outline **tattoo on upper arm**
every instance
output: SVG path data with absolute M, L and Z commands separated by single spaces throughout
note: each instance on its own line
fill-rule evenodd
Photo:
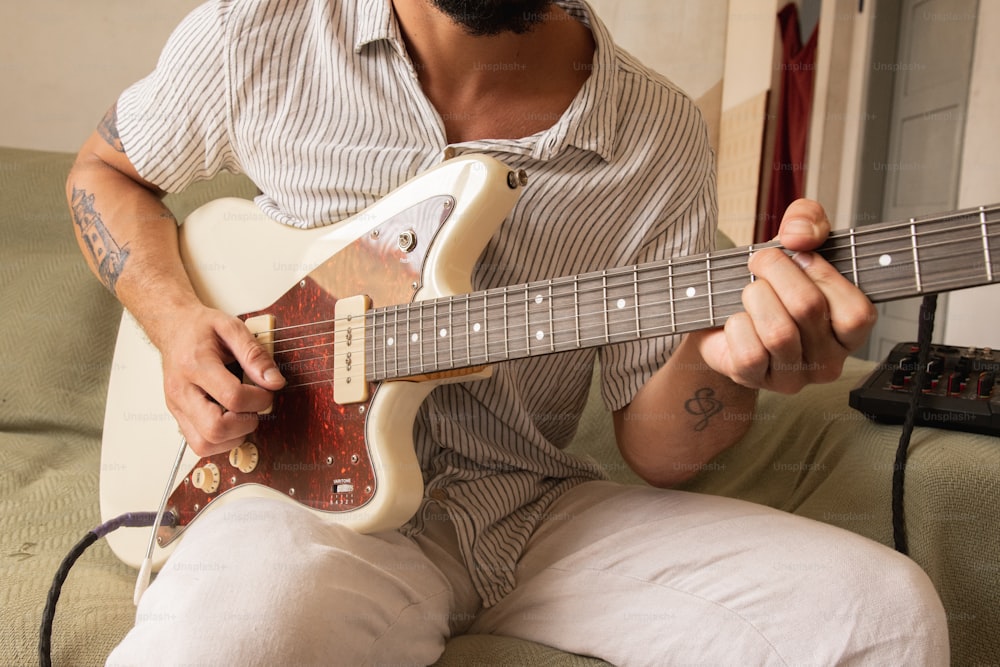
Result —
M 116 105 L 113 105 L 107 112 L 97 128 L 98 133 L 108 144 L 118 152 L 123 153 L 125 152 L 119 133 L 117 125 L 117 112 Z
M 722 402 L 715 398 L 715 393 L 713 389 L 709 387 L 703 387 L 695 392 L 694 396 L 686 401 L 684 405 L 685 411 L 692 415 L 703 418 L 698 421 L 694 427 L 695 431 L 703 431 L 709 424 L 710 419 L 722 411 L 723 407 Z
M 130 253 L 127 244 L 121 247 L 111 235 L 94 205 L 94 195 L 73 186 L 71 209 L 74 222 L 92 257 L 100 278 L 112 293 L 116 295 L 116 284 Z

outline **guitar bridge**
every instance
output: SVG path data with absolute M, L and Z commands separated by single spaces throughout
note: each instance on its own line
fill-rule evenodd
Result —
M 371 299 L 364 295 L 338 299 L 335 305 L 335 325 L 334 352 L 336 369 L 334 375 L 334 401 L 339 405 L 353 404 L 366 402 L 369 397 L 369 387 L 365 376 L 366 358 L 366 312 L 371 306 Z

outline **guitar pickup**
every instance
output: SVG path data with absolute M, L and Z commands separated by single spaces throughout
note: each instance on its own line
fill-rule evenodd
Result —
M 369 397 L 369 385 L 366 378 L 366 313 L 371 307 L 371 299 L 364 295 L 339 299 L 336 303 L 334 311 L 335 322 L 334 351 L 335 361 L 334 384 L 334 401 L 339 405 L 353 404 L 366 402 Z

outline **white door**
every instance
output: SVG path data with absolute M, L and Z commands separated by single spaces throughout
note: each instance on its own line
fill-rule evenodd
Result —
M 975 37 L 978 0 L 903 0 L 899 20 L 899 39 L 896 59 L 891 62 L 872 62 L 872 69 L 890 68 L 895 74 L 889 129 L 888 153 L 884 163 L 874 168 L 884 170 L 885 182 L 881 219 L 885 221 L 905 220 L 909 217 L 955 209 L 957 204 L 963 138 Z M 879 305 L 880 319 L 872 335 L 867 355 L 873 359 L 883 359 L 897 342 L 916 339 L 920 298 Z M 947 295 L 940 295 L 938 305 L 939 315 L 946 311 Z

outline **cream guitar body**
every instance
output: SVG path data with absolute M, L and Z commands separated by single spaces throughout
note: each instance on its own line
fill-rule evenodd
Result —
M 469 372 L 376 383 L 343 372 L 345 359 L 354 358 L 362 371 L 364 353 L 360 346 L 334 351 L 333 338 L 351 334 L 333 326 L 338 302 L 358 312 L 339 315 L 345 321 L 372 306 L 388 306 L 468 291 L 475 261 L 518 197 L 524 178 L 489 157 L 471 156 L 452 159 L 414 179 L 359 214 L 331 226 L 303 231 L 278 224 L 263 215 L 253 202 L 236 199 L 217 200 L 195 211 L 180 227 L 181 253 L 188 273 L 201 299 L 208 305 L 243 317 L 263 342 L 269 341 L 289 383 L 246 444 L 230 454 L 201 459 L 188 449 L 181 464 L 167 508 L 178 520 L 179 528 L 161 528 L 153 563 L 159 567 L 186 526 L 204 511 L 217 511 L 240 497 L 269 496 L 293 502 L 358 531 L 371 532 L 398 527 L 414 515 L 424 488 L 412 444 L 413 419 L 424 398 L 439 382 L 469 378 Z M 127 311 L 121 321 L 108 392 L 102 449 L 100 500 L 103 521 L 131 511 L 156 510 L 182 441 L 178 427 L 165 405 L 160 357 Z M 149 529 L 125 528 L 108 535 L 109 546 L 126 563 L 138 567 L 145 554 Z

